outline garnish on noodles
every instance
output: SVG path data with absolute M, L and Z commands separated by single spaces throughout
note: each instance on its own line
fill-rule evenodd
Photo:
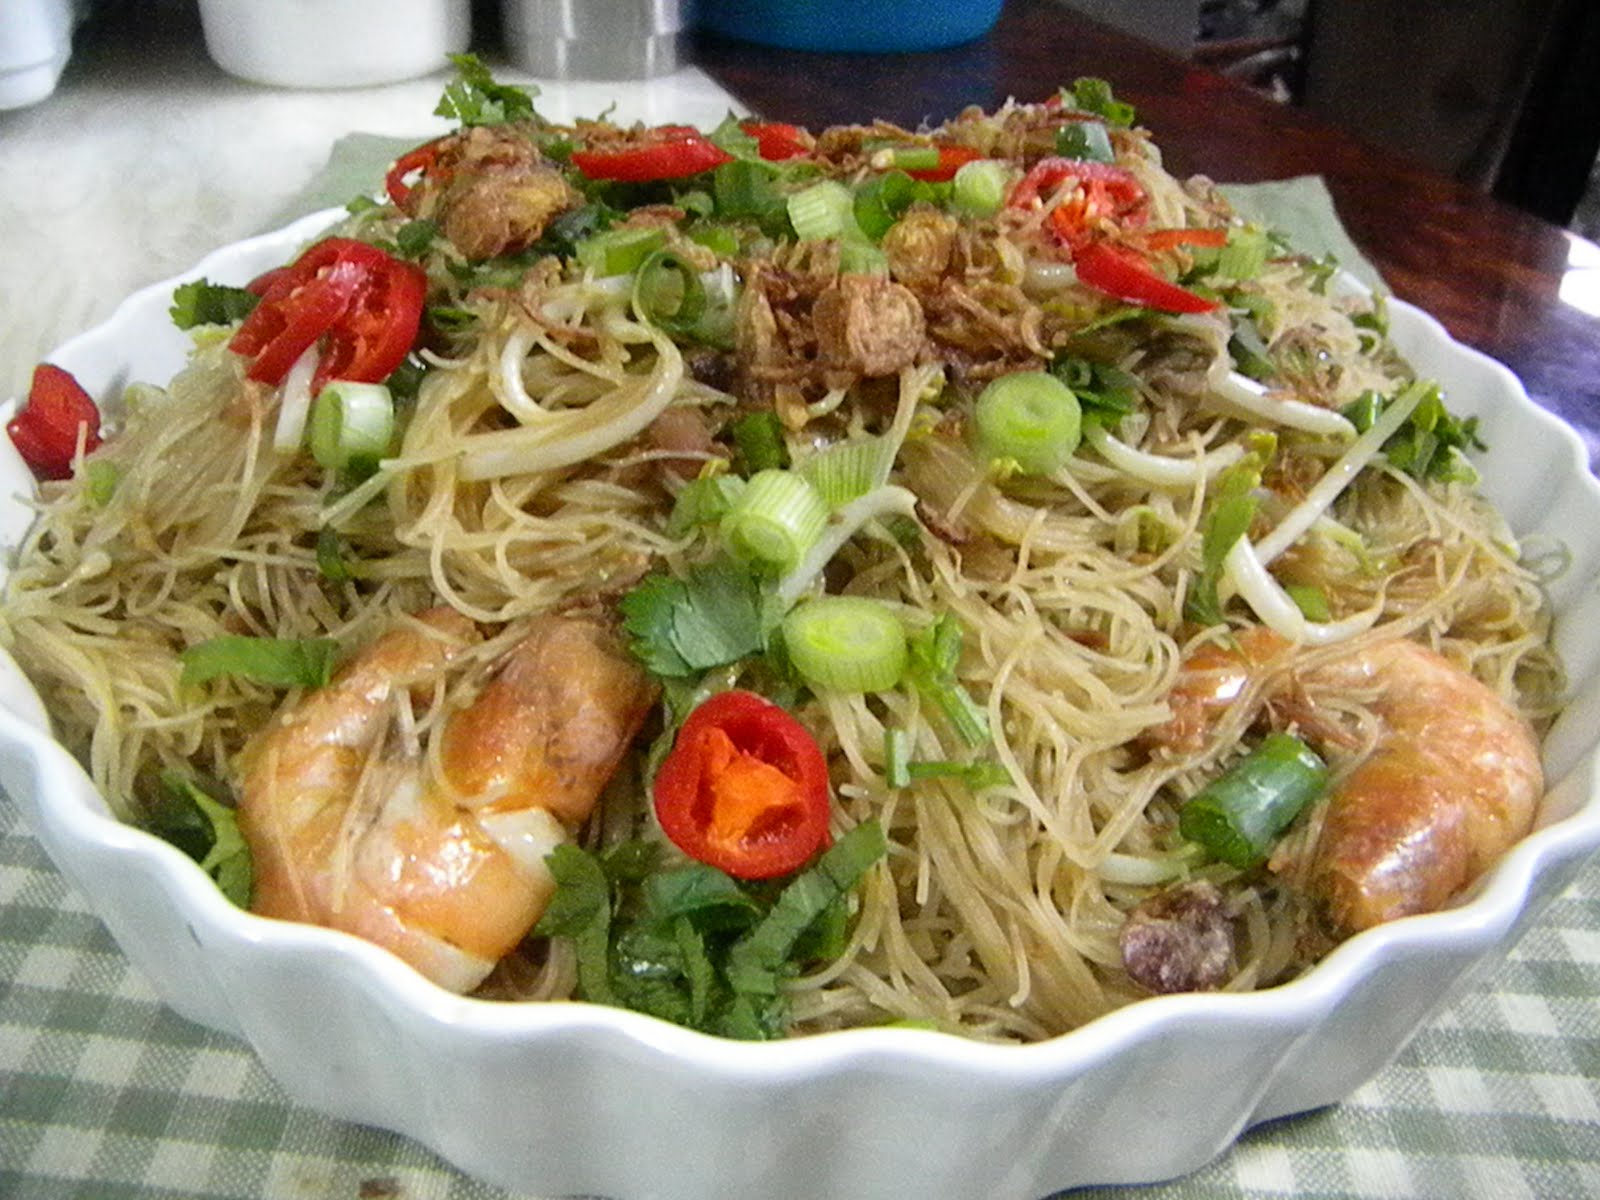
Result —
M 4 639 L 117 814 L 176 840 L 255 912 L 338 928 L 385 946 L 442 986 L 508 1002 L 570 997 L 628 1006 L 721 1035 L 760 1038 L 901 1021 L 999 1041 L 1044 1039 L 1153 992 L 1261 988 L 1295 977 L 1350 933 L 1448 903 L 1527 830 L 1543 788 L 1536 744 L 1564 689 L 1540 579 L 1476 487 L 1477 430 L 1390 345 L 1382 304 L 1233 211 L 1210 181 L 1169 176 L 1149 135 L 1098 80 L 915 131 L 880 122 L 818 131 L 731 118 L 714 130 L 544 121 L 525 94 L 466 61 L 442 108 L 461 128 L 412 151 L 323 238 L 257 279 L 185 283 L 172 312 L 194 341 L 191 363 L 169 384 L 135 383 L 105 428 L 83 416 L 72 381 L 47 370 L 13 428 L 47 479 L 0 608 Z

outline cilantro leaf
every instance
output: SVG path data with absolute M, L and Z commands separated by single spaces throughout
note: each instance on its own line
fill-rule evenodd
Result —
M 253 311 L 261 298 L 244 288 L 212 283 L 204 278 L 181 283 L 175 288 L 169 314 L 178 329 L 186 330 L 205 325 L 225 325 L 241 319 Z
M 651 672 L 667 678 L 682 678 L 739 660 L 760 650 L 763 644 L 762 601 L 758 584 L 749 573 L 724 557 L 691 569 L 682 580 L 659 572 L 650 575 L 621 599 L 619 606 L 632 651 Z
M 339 645 L 333 639 L 287 639 L 226 635 L 199 642 L 183 650 L 179 656 L 183 666 L 181 682 L 185 686 L 198 685 L 223 676 L 237 677 L 270 686 L 315 688 L 327 683 Z
M 197 861 L 231 902 L 243 909 L 249 906 L 253 885 L 253 862 L 249 848 L 238 828 L 236 811 L 214 797 L 195 780 L 174 772 L 166 772 L 161 777 L 167 803 L 152 816 L 150 831 L 177 846 Z
M 598 860 L 572 843 L 561 843 L 545 859 L 557 884 L 557 890 L 533 931 L 536 936 L 566 937 L 573 941 L 577 954 L 579 986 L 585 998 L 598 1003 L 616 1003 L 610 980 L 610 953 L 611 905 L 610 884 Z
M 539 93 L 537 87 L 502 84 L 495 81 L 489 68 L 474 54 L 460 53 L 447 56 L 457 69 L 460 78 L 447 85 L 434 114 L 456 120 L 464 126 L 493 125 L 537 118 L 532 99 Z
M 1106 80 L 1093 77 L 1079 77 L 1069 89 L 1062 89 L 1062 100 L 1077 110 L 1103 117 L 1110 126 L 1125 128 L 1131 126 L 1137 117 L 1133 106 L 1115 99 L 1111 86 Z

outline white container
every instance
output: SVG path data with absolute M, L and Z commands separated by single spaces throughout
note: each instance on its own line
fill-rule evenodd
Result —
M 262 84 L 302 88 L 338 88 L 388 83 L 424 75 L 447 66 L 447 54 L 466 50 L 470 34 L 470 0 L 199 0 L 205 43 L 212 59 L 228 73 Z
M 0 111 L 32 104 L 51 94 L 69 57 L 71 34 L 75 19 L 73 0 L 5 0 L 0 5 Z

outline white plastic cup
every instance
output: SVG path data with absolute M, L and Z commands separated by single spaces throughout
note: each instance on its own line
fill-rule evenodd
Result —
M 225 72 L 254 82 L 293 88 L 340 88 L 388 83 L 418 77 L 448 66 L 446 55 L 467 49 L 471 28 L 469 0 L 199 0 L 203 31 L 209 55 Z
M 0 0 L 0 110 L 23 107 L 40 101 L 52 93 L 69 56 L 74 13 L 73 0 Z

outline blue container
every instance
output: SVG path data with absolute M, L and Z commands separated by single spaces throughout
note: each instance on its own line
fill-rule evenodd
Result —
M 834 52 L 898 52 L 940 49 L 976 39 L 988 32 L 998 18 L 1003 0 L 698 0 L 695 9 L 699 26 L 731 38 L 793 49 Z

